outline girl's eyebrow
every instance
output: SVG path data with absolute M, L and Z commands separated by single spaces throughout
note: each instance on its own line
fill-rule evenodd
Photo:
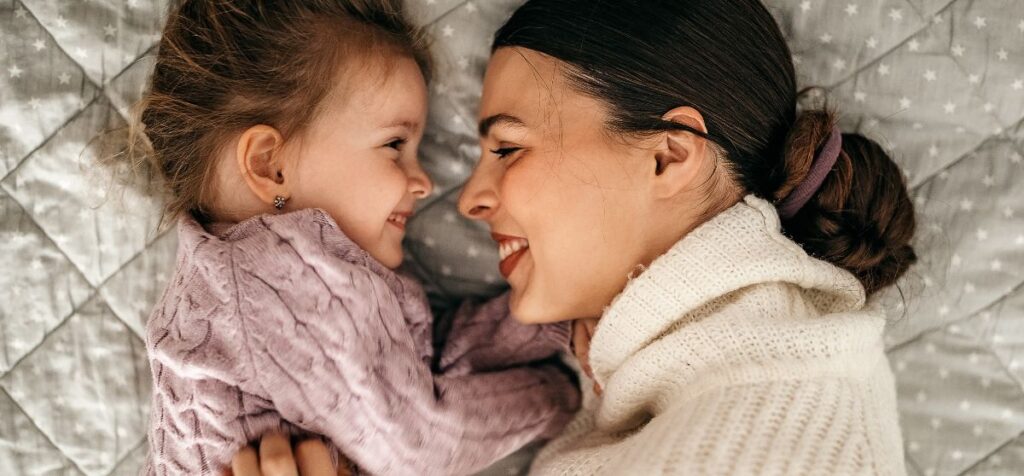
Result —
M 384 125 L 383 128 L 405 128 L 411 131 L 419 130 L 419 123 L 415 121 L 403 120 Z
M 526 125 L 524 121 L 512 115 L 502 113 L 490 116 L 480 121 L 479 126 L 479 133 L 481 137 L 486 137 L 489 133 L 492 127 L 496 125 L 509 125 L 519 127 L 525 127 Z

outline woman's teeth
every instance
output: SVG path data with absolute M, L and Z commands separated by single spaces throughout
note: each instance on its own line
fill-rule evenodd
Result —
M 524 239 L 514 239 L 501 242 L 499 245 L 499 257 L 501 261 L 521 250 L 529 247 L 528 241 Z

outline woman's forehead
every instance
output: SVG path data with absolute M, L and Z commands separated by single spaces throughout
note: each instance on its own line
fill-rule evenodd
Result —
M 600 112 L 596 101 L 573 90 L 566 79 L 561 62 L 546 55 L 524 48 L 500 48 L 492 56 L 487 69 L 479 114 L 481 123 L 495 116 L 508 115 L 518 119 L 527 126 L 535 126 L 554 116 L 564 116 L 567 112 L 585 110 L 591 113 Z

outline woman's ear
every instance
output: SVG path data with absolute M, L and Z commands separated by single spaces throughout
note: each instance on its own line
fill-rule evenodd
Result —
M 251 127 L 243 132 L 238 141 L 236 152 L 236 159 L 239 170 L 250 190 L 264 203 L 273 204 L 275 196 L 289 197 L 288 188 L 285 178 L 285 161 L 282 152 L 284 142 L 283 137 L 275 128 L 265 125 L 257 125 Z
M 692 185 L 698 179 L 706 159 L 707 140 L 691 132 L 680 130 L 672 130 L 662 134 L 660 142 L 654 150 L 654 165 L 651 177 L 657 198 L 671 198 Z M 707 132 L 702 115 L 693 107 L 678 107 L 666 113 L 662 118 L 667 121 L 679 123 L 702 132 Z

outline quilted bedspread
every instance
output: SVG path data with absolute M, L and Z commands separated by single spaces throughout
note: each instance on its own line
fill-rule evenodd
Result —
M 920 217 L 917 245 L 922 261 L 886 299 L 892 309 L 887 344 L 897 381 L 908 471 L 913 475 L 1024 474 L 1024 150 L 1024 0 L 768 0 L 768 4 L 789 39 L 803 86 L 815 85 L 842 113 L 842 127 L 879 140 L 906 170 Z M 164 285 L 174 260 L 175 233 L 156 230 L 159 204 L 139 188 L 114 186 L 107 170 L 95 166 L 97 135 L 126 126 L 129 108 L 142 92 L 167 5 L 157 0 L 0 0 L 0 475 L 71 474 L 136 474 L 145 456 L 150 377 L 141 336 L 146 316 Z M 467 179 L 479 152 L 474 131 L 475 110 L 493 31 L 522 0 L 409 0 L 416 19 L 433 33 L 441 71 L 431 87 L 431 123 L 422 148 L 423 163 L 435 179 L 436 191 L 409 226 L 409 265 L 421 275 L 439 304 L 500 291 L 496 251 L 484 228 L 461 219 L 453 207 L 460 185 Z M 497 474 L 518 474 L 527 456 L 505 463 Z

